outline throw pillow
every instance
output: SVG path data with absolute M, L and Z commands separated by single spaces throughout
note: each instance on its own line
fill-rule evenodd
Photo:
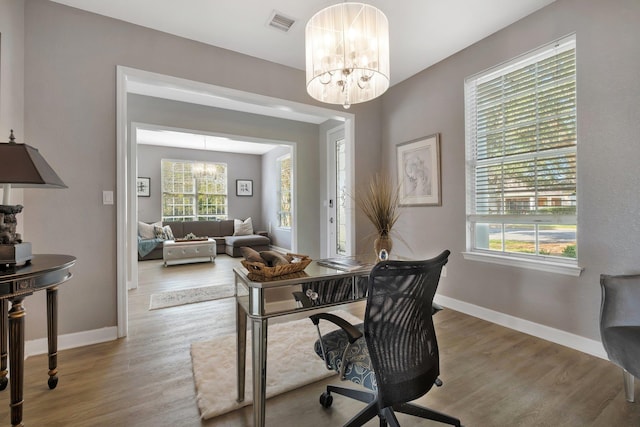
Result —
M 165 237 L 165 240 L 175 240 L 171 227 L 168 225 L 167 225 L 163 227 L 163 233 Z
M 265 260 L 267 265 L 273 267 L 280 265 L 286 265 L 290 263 L 286 256 L 282 254 L 275 251 L 260 251 L 260 256 Z
M 172 229 L 168 225 L 163 227 L 160 225 L 154 225 L 154 232 L 155 238 L 161 239 L 164 240 L 174 240 L 174 236 L 172 232 Z
M 246 260 L 250 262 L 258 262 L 264 264 L 265 262 L 264 260 L 258 252 L 253 249 L 249 247 L 242 247 L 241 246 L 240 251 L 242 255 L 245 259 Z
M 250 235 L 253 234 L 253 230 L 252 221 L 251 217 L 250 217 L 243 221 L 238 219 L 234 219 L 234 236 Z
M 139 221 L 138 224 L 138 234 L 141 238 L 146 239 L 151 239 L 155 238 L 154 227 L 154 225 L 145 223 L 146 222 Z

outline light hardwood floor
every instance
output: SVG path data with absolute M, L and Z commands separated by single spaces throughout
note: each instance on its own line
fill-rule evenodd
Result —
M 157 310 L 148 311 L 150 293 L 160 291 L 232 281 L 231 266 L 239 261 L 220 255 L 215 263 L 162 267 L 161 261 L 140 262 L 140 288 L 129 293 L 130 327 L 128 337 L 117 341 L 61 351 L 58 356 L 59 384 L 55 391 L 47 388 L 47 360 L 45 355 L 30 357 L 26 362 L 24 420 L 25 426 L 186 426 L 247 427 L 252 425 L 251 410 L 247 408 L 207 421 L 200 420 L 196 402 L 189 349 L 191 343 L 235 331 L 233 298 Z M 609 362 L 447 309 L 435 316 L 441 354 L 441 377 L 445 385 L 431 391 L 418 402 L 460 418 L 466 427 L 515 426 L 640 426 L 640 403 L 627 403 L 624 398 L 621 372 Z M 267 401 L 267 426 L 341 426 L 361 408 L 361 404 L 336 395 L 331 409 L 325 410 L 317 402 L 325 384 L 337 381 L 332 379 L 316 383 L 271 399 Z M 10 425 L 8 389 L 0 393 L 0 425 Z M 399 419 L 403 426 L 434 426 L 441 425 L 401 415 Z M 376 421 L 367 426 L 378 426 Z

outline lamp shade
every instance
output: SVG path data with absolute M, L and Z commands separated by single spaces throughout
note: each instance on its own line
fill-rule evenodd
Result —
M 11 143 L 0 143 L 0 184 L 11 184 L 12 187 L 17 188 L 39 187 L 40 188 L 68 188 L 65 184 L 41 155 L 37 149 L 26 144 Z
M 334 104 L 342 104 L 346 109 L 352 104 L 364 102 L 375 98 L 383 94 L 389 86 L 389 31 L 387 18 L 380 10 L 367 4 L 347 2 L 325 8 L 314 15 L 307 23 L 305 40 L 306 48 L 306 82 L 309 95 L 322 102 Z

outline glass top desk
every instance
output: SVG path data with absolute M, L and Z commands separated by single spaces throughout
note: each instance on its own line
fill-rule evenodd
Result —
M 245 393 L 246 339 L 247 319 L 250 319 L 252 328 L 252 372 L 254 427 L 265 427 L 266 368 L 267 356 L 267 327 L 268 319 L 273 317 L 298 314 L 298 317 L 306 317 L 318 312 L 329 311 L 350 304 L 365 300 L 368 274 L 374 264 L 367 260 L 362 262 L 361 267 L 350 271 L 319 265 L 317 261 L 313 261 L 304 271 L 274 278 L 266 278 L 249 273 L 243 266 L 234 268 L 236 292 L 237 370 L 238 402 L 243 401 Z M 304 307 L 294 297 L 294 293 L 311 296 Z

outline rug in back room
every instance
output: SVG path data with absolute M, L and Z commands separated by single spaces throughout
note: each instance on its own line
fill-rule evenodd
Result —
M 234 296 L 234 285 L 220 285 L 191 288 L 152 294 L 150 298 L 150 303 L 149 310 L 164 308 L 200 302 L 226 298 Z

